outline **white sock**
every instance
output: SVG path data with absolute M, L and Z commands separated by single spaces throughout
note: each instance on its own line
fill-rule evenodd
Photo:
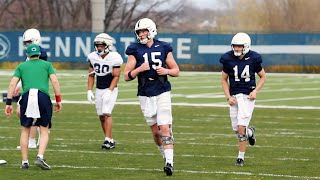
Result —
M 158 146 L 158 148 L 163 158 L 165 158 L 165 155 L 164 150 L 162 145 L 160 146 Z
M 105 141 L 106 140 L 112 143 L 114 142 L 114 140 L 108 137 L 105 137 Z
M 248 137 L 252 137 L 253 133 L 251 129 L 248 128 L 247 131 Z
M 39 155 L 36 156 L 42 159 L 45 157 L 42 155 L 37 154 Z
M 29 164 L 28 160 L 22 160 L 22 166 L 24 163 L 28 163 Z
M 245 160 L 244 159 L 245 152 L 240 152 L 239 150 L 238 158 Z
M 36 144 L 36 139 L 29 138 L 28 144 Z
M 173 149 L 164 149 L 164 153 L 166 158 L 166 163 L 170 163 L 173 167 Z

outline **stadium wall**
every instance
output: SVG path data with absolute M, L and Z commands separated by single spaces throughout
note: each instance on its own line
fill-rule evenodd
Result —
M 300 34 L 250 34 L 252 41 L 252 49 L 262 54 L 263 60 L 263 64 L 268 72 L 291 72 L 320 73 L 320 34 L 314 34 L 302 33 Z M 173 47 L 173 53 L 177 62 L 182 70 L 205 71 L 220 71 L 221 67 L 219 63 L 219 59 L 222 54 L 230 49 L 230 42 L 233 36 L 232 34 L 161 34 L 157 36 L 160 40 L 168 41 Z M 89 32 L 42 32 L 42 42 L 41 46 L 48 51 L 49 61 L 54 62 L 55 68 L 76 69 L 87 68 L 86 57 L 93 49 L 93 40 L 96 34 Z M 18 63 L 23 62 L 25 58 L 24 47 L 22 36 L 23 32 L 0 32 L 0 68 L 14 68 Z M 115 44 L 113 50 L 119 52 L 126 62 L 125 48 L 131 43 L 136 41 L 134 33 L 108 33 L 114 38 Z

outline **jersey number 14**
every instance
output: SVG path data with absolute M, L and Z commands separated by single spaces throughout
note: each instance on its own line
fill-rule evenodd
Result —
M 250 81 L 250 78 L 249 65 L 246 65 L 242 72 L 240 76 L 241 76 L 240 78 L 243 78 L 245 79 L 245 83 L 246 82 Z M 240 81 L 240 79 L 239 80 L 238 73 L 238 66 L 236 65 L 233 69 L 234 71 L 235 81 Z

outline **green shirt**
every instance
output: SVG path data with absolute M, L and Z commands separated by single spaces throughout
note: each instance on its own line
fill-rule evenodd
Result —
M 23 94 L 30 90 L 32 88 L 38 89 L 39 90 L 49 95 L 49 77 L 51 74 L 55 74 L 55 71 L 51 63 L 49 62 L 38 59 L 34 59 L 25 62 L 17 66 L 16 68 L 13 76 L 21 79 L 23 91 Z

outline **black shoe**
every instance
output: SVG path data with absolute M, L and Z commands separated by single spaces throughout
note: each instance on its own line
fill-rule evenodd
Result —
M 46 163 L 44 159 L 41 159 L 41 158 L 37 156 L 35 162 L 34 162 L 36 166 L 40 167 L 42 170 L 51 170 L 51 167 Z
M 25 163 L 23 164 L 19 167 L 23 170 L 28 170 L 29 166 L 29 163 Z
M 164 168 L 164 172 L 168 175 L 166 176 L 171 176 L 173 173 L 173 166 L 169 163 L 168 163 L 164 166 L 163 170 Z
M 256 140 L 254 135 L 255 131 L 255 127 L 253 126 L 249 127 L 249 128 L 252 132 L 252 136 L 250 137 L 248 137 L 249 143 L 251 146 L 255 145 Z
M 244 166 L 244 160 L 240 158 L 238 158 L 235 164 L 237 166 Z
M 112 143 L 112 142 L 105 140 L 103 144 L 101 146 L 102 149 L 111 149 L 115 148 L 115 142 Z

